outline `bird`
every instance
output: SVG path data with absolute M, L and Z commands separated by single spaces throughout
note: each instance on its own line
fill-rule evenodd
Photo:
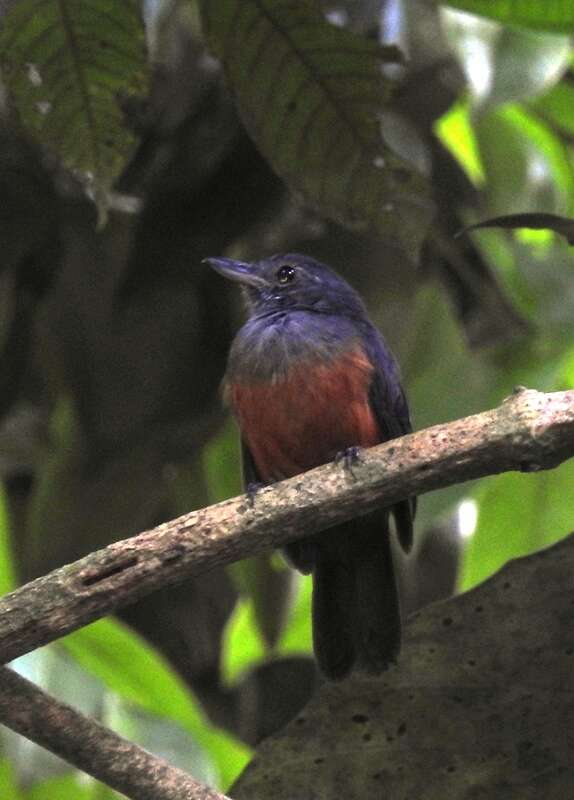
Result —
M 286 479 L 331 461 L 350 463 L 360 457 L 360 450 L 409 433 L 412 429 L 408 406 L 397 362 L 385 340 L 370 319 L 365 304 L 356 290 L 332 268 L 306 255 L 287 252 L 249 263 L 219 256 L 204 261 L 224 277 L 241 285 L 247 302 L 248 317 L 231 343 L 223 385 L 224 397 L 237 421 L 241 438 L 243 481 L 248 490 Z M 390 516 L 401 548 L 407 553 L 412 547 L 415 500 L 411 498 L 285 545 L 285 558 L 303 574 L 312 574 L 312 613 L 313 647 L 320 671 L 328 680 L 341 680 L 355 671 L 378 676 L 397 660 L 401 644 L 401 615 L 391 542 Z

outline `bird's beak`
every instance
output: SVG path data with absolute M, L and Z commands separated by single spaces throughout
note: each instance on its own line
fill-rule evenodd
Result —
M 206 263 L 226 278 L 254 288 L 262 288 L 266 285 L 266 281 L 255 271 L 255 265 L 227 258 L 210 258 L 203 259 L 202 263 Z

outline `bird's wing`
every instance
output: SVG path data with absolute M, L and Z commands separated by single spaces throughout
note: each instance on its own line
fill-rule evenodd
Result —
M 377 331 L 373 329 L 367 339 L 367 348 L 374 367 L 373 377 L 370 389 L 370 402 L 381 432 L 381 441 L 386 441 L 410 433 L 412 428 L 407 401 L 401 384 L 399 371 L 395 359 Z M 403 549 L 407 552 L 411 549 L 413 540 L 413 521 L 416 509 L 416 498 L 411 498 L 393 505 L 393 513 L 398 537 Z
M 243 437 L 241 440 L 241 450 L 242 472 L 243 483 L 245 488 L 256 486 L 263 483 L 257 469 L 252 455 Z

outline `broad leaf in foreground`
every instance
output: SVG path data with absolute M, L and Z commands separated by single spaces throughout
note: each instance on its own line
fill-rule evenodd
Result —
M 381 118 L 389 93 L 389 82 L 383 77 L 382 64 L 399 60 L 397 48 L 387 48 L 327 22 L 312 3 L 283 0 L 201 0 L 202 20 L 209 46 L 221 61 L 244 123 L 264 156 L 295 193 L 320 212 L 351 228 L 399 238 L 412 253 L 424 236 L 431 212 L 426 180 L 385 143 L 381 130 Z
M 123 0 L 119 3 L 108 0 L 20 0 L 3 18 L 0 33 L 0 61 L 3 79 L 10 93 L 14 107 L 25 128 L 41 142 L 53 149 L 67 166 L 85 172 L 92 179 L 96 193 L 108 187 L 123 165 L 132 145 L 132 136 L 125 128 L 117 94 L 145 91 L 145 48 L 144 31 L 138 0 Z

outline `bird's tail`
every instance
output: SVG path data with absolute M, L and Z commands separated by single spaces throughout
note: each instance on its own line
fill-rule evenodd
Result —
M 329 678 L 334 680 L 343 678 L 355 667 L 370 674 L 379 674 L 398 657 L 401 640 L 401 620 L 397 586 L 393 565 L 387 514 L 377 513 L 354 520 L 321 535 L 317 543 L 315 565 L 313 572 L 313 636 L 315 652 L 320 669 Z

